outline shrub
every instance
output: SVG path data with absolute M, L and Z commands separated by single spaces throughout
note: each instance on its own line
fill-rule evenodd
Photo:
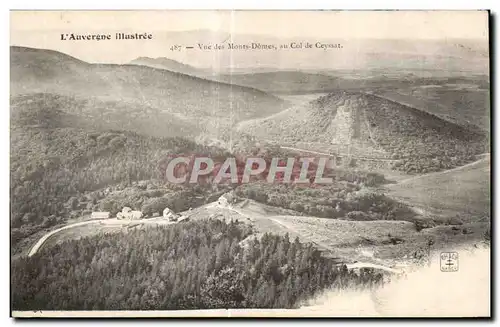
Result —
M 347 213 L 347 217 L 349 220 L 362 221 L 371 220 L 369 215 L 364 212 L 360 211 L 352 211 Z

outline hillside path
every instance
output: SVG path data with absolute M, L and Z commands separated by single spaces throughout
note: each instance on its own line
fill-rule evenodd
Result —
M 307 237 L 301 233 L 295 228 L 286 223 L 277 216 L 265 216 L 253 211 L 249 210 L 243 210 L 241 208 L 227 207 L 231 210 L 247 218 L 258 219 L 264 219 L 269 220 L 287 230 L 297 235 L 301 238 L 316 245 L 318 248 L 323 249 L 335 254 L 335 249 L 324 243 Z M 398 269 L 393 268 L 370 262 L 354 262 L 356 263 L 346 265 L 348 269 L 371 268 L 380 269 L 392 273 L 399 274 L 403 272 Z

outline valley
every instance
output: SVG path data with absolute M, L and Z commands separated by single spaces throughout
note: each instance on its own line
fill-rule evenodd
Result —
M 325 256 L 333 258 L 353 268 L 374 265 L 379 265 L 378 269 L 394 270 L 393 273 L 414 267 L 419 263 L 421 251 L 425 251 L 428 240 L 433 239 L 432 253 L 444 250 L 454 244 L 459 245 L 470 244 L 481 244 L 484 239 L 484 234 L 489 231 L 489 210 L 483 211 L 489 208 L 489 184 L 487 180 L 476 186 L 473 182 L 467 189 L 461 184 L 479 178 L 485 178 L 489 161 L 488 157 L 465 166 L 442 172 L 407 178 L 380 188 L 391 196 L 415 208 L 424 220 L 431 217 L 435 227 L 428 227 L 421 232 L 417 230 L 413 222 L 400 220 L 358 221 L 289 215 L 284 211 L 274 207 L 248 199 L 233 205 L 224 205 L 214 202 L 179 213 L 192 221 L 208 219 L 219 219 L 225 221 L 240 221 L 254 227 L 257 234 L 271 233 L 279 235 L 288 235 L 291 239 L 298 237 L 301 241 L 314 244 Z M 36 254 L 43 245 L 49 247 L 70 240 L 105 233 L 122 233 L 131 229 L 142 229 L 162 225 L 170 225 L 176 223 L 157 217 L 131 221 L 107 219 L 76 222 L 49 232 L 38 240 L 29 251 L 29 256 Z M 464 193 L 465 188 L 471 193 Z M 419 191 L 418 187 L 427 189 Z M 422 198 L 425 193 L 428 197 Z

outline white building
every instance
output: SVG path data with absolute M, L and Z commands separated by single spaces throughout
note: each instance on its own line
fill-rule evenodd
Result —
M 179 216 L 173 211 L 167 207 L 163 211 L 163 218 L 168 220 L 171 221 L 177 221 L 177 220 Z
M 219 197 L 218 201 L 218 205 L 220 206 L 224 206 L 225 207 L 230 205 L 234 203 L 235 201 L 235 197 L 233 193 L 232 192 L 228 192 Z
M 128 207 L 124 207 L 121 212 L 118 213 L 117 216 L 118 219 L 137 220 L 142 218 L 143 217 L 143 213 L 140 211 L 134 211 L 130 208 Z

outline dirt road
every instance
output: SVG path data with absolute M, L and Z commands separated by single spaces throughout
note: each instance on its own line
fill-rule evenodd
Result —
M 246 208 L 240 208 L 231 206 L 227 208 L 241 215 L 254 221 L 264 220 L 269 221 L 281 227 L 285 231 L 292 235 L 297 235 L 302 241 L 306 241 L 315 244 L 317 248 L 329 251 L 334 254 L 335 249 L 328 245 L 324 243 L 313 239 L 305 235 L 291 225 L 286 223 L 285 219 L 281 219 L 280 216 L 274 216 L 264 215 L 260 213 L 250 209 Z M 371 262 L 359 262 L 359 261 L 352 264 L 348 264 L 347 267 L 349 269 L 370 268 L 379 269 L 392 273 L 399 274 L 403 272 L 403 270 L 391 268 L 380 264 L 376 264 Z
M 48 239 L 57 234 L 66 230 L 86 225 L 97 224 L 115 225 L 122 226 L 126 226 L 130 224 L 142 224 L 146 223 L 169 224 L 177 223 L 174 222 L 158 220 L 158 217 L 154 217 L 152 218 L 136 220 L 122 220 L 111 218 L 113 219 L 102 219 L 79 222 L 64 226 L 60 228 L 54 230 L 46 234 L 42 237 L 33 245 L 28 254 L 28 258 L 34 255 L 38 252 Z
M 30 250 L 28 254 L 28 258 L 36 254 L 45 242 L 52 236 L 62 231 L 76 227 L 85 225 L 94 224 L 99 224 L 101 220 L 90 220 L 92 221 L 87 221 L 76 223 L 59 228 L 50 232 L 46 234 L 37 241 Z

